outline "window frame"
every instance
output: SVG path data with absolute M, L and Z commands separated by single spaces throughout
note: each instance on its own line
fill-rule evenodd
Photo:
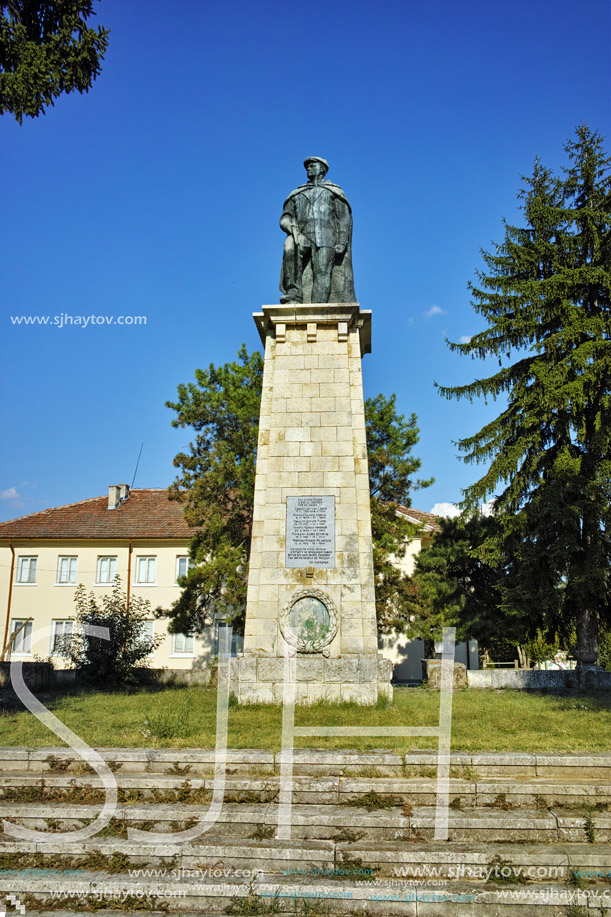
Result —
M 145 626 L 143 629 L 143 637 L 150 638 L 154 641 L 155 637 L 155 618 L 145 619 L 143 623 Z M 151 651 L 146 658 L 149 658 L 153 656 L 155 652 L 155 648 L 154 643 Z M 148 625 L 150 625 L 150 633 L 147 632 L 149 629 Z
M 172 650 L 171 655 L 177 657 L 186 657 L 191 658 L 195 656 L 195 634 L 186 634 L 180 633 L 178 634 L 172 634 Z M 185 649 L 181 650 L 177 649 L 177 638 L 182 638 L 184 641 Z M 191 640 L 191 650 L 187 649 L 187 641 Z
M 57 564 L 55 585 L 60 586 L 76 586 L 76 579 L 78 564 L 78 555 L 58 555 Z M 65 582 L 60 579 L 60 574 L 62 561 L 68 561 L 68 578 Z M 74 563 L 74 579 L 70 579 L 71 565 L 72 560 Z
M 189 561 L 190 559 L 188 554 L 182 554 L 180 555 L 176 555 L 175 570 L 175 576 L 174 585 L 179 586 L 178 580 L 180 576 L 186 575 L 189 570 Z M 184 559 L 186 562 L 186 570 L 184 574 L 179 574 L 180 561 Z
M 96 563 L 96 576 L 95 585 L 109 586 L 113 584 L 117 573 L 117 567 L 118 555 L 98 555 Z M 114 572 L 110 576 L 110 570 L 111 564 L 109 564 L 109 577 L 106 581 L 100 578 L 102 562 L 106 560 L 110 561 L 114 561 Z
M 23 643 L 28 642 L 28 648 L 21 651 L 17 650 L 14 641 L 11 645 L 10 656 L 32 656 L 32 639 L 33 621 L 27 618 L 11 618 L 11 627 L 9 637 L 10 638 L 20 625 L 27 621 L 26 625 L 17 637 Z
M 14 584 L 21 586 L 36 586 L 37 582 L 36 578 L 37 572 L 37 567 L 38 555 L 18 555 L 16 567 Z M 28 561 L 28 579 L 21 579 L 24 561 Z M 32 561 L 34 562 L 34 578 L 30 580 Z
M 55 643 L 58 636 L 62 637 L 66 636 L 65 632 L 60 635 L 59 636 L 56 630 L 56 625 L 63 625 L 70 624 L 70 635 L 74 636 L 74 619 L 52 619 L 51 624 L 50 644 L 49 651 L 49 656 L 62 656 L 55 648 Z
M 134 586 L 143 587 L 151 587 L 157 585 L 156 577 L 157 571 L 157 555 L 137 555 L 136 558 L 134 582 Z M 154 579 L 151 581 L 147 580 L 143 581 L 139 580 L 141 565 L 144 561 L 149 562 L 153 560 L 153 573 Z M 147 576 L 148 574 L 148 563 L 147 564 Z

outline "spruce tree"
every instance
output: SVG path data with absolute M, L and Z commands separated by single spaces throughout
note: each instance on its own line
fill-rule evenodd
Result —
M 0 113 L 12 113 L 21 125 L 24 116 L 37 117 L 63 93 L 88 91 L 93 81 L 101 71 L 101 62 L 108 45 L 109 30 L 100 27 L 96 29 L 87 27 L 87 19 L 93 15 L 93 0 L 0 0 Z
M 507 397 L 506 408 L 476 434 L 458 442 L 467 462 L 490 463 L 482 478 L 464 491 L 464 507 L 473 509 L 492 495 L 501 534 L 485 543 L 482 556 L 509 553 L 518 574 L 512 586 L 505 589 L 503 601 L 565 632 L 577 627 L 577 657 L 580 667 L 597 663 L 597 627 L 609 614 L 611 446 L 611 198 L 610 159 L 604 154 L 602 137 L 583 124 L 565 147 L 570 161 L 562 177 L 556 176 L 538 160 L 519 195 L 525 223 L 520 228 L 505 223 L 505 240 L 483 255 L 486 270 L 477 272 L 478 283 L 470 285 L 475 311 L 485 319 L 487 327 L 464 344 L 449 344 L 452 350 L 475 357 L 497 357 L 501 368 L 494 375 L 457 387 L 438 387 L 447 398 Z
M 457 640 L 477 639 L 480 649 L 491 651 L 493 655 L 506 655 L 511 644 L 519 644 L 524 628 L 522 618 L 501 615 L 501 589 L 509 574 L 503 562 L 495 564 L 483 561 L 478 555 L 478 548 L 497 533 L 498 523 L 494 517 L 475 514 L 439 519 L 439 530 L 430 546 L 418 554 L 413 575 L 410 579 L 410 595 L 408 603 L 410 618 L 409 634 L 424 639 L 427 657 L 433 655 L 434 641 L 441 640 L 443 626 L 457 627 Z

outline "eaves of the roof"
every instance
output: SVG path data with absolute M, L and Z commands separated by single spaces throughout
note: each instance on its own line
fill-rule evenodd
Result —
M 439 523 L 439 519 L 436 515 L 410 507 L 398 506 L 397 511 L 410 521 L 423 526 L 425 532 L 432 533 L 438 533 L 441 529 Z
M 131 491 L 128 498 L 116 508 L 108 510 L 108 496 L 99 496 L 63 506 L 48 509 L 0 523 L 0 539 L 80 539 L 87 540 L 137 538 L 164 539 L 189 539 L 193 533 L 185 521 L 182 504 L 169 499 L 165 489 L 137 489 Z

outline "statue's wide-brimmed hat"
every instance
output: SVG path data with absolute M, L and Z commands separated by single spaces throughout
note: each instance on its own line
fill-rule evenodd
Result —
M 324 167 L 327 172 L 329 169 L 329 165 L 327 161 L 323 158 L 315 156 L 310 156 L 305 159 L 303 165 L 307 168 L 308 163 L 313 162 L 317 162 L 321 163 Z

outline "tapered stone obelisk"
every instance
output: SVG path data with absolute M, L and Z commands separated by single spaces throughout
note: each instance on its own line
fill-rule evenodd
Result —
M 285 648 L 297 655 L 297 703 L 308 703 L 324 698 L 374 704 L 380 695 L 391 697 L 391 663 L 378 655 L 368 474 L 361 359 L 371 348 L 371 311 L 361 311 L 357 302 L 268 305 L 254 316 L 265 350 L 265 357 L 243 655 L 238 657 L 238 696 L 240 701 L 279 702 L 282 698 Z

